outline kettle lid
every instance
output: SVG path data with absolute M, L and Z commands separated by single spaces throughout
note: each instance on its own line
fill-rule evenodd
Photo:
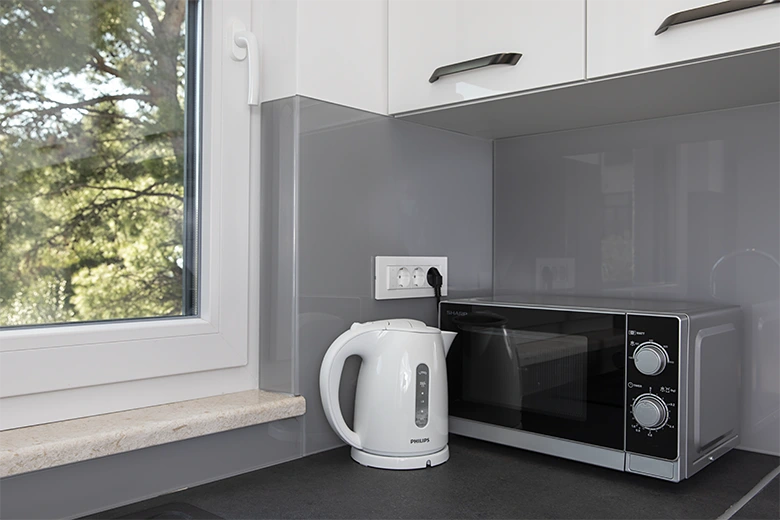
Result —
M 349 330 L 360 332 L 366 332 L 372 330 L 381 330 L 435 334 L 441 334 L 440 330 L 434 327 L 429 327 L 423 322 L 418 320 L 402 318 L 398 319 L 381 320 L 363 323 L 353 323 Z

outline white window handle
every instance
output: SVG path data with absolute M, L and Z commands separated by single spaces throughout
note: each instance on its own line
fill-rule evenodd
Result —
M 236 61 L 240 61 L 247 60 L 248 72 L 248 105 L 257 106 L 260 100 L 260 77 L 259 46 L 256 38 L 254 34 L 246 29 L 245 25 L 239 21 L 234 21 L 232 27 L 231 52 L 231 58 Z

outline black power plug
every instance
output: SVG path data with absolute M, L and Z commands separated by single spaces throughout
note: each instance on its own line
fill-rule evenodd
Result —
M 431 267 L 427 272 L 426 278 L 429 285 L 433 287 L 436 299 L 437 307 L 441 300 L 441 289 L 443 282 L 443 277 L 436 267 Z

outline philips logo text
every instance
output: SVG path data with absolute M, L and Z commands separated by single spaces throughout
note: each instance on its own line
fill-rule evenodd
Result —
M 410 438 L 410 443 L 413 444 L 422 443 L 426 443 L 430 442 L 430 439 L 428 438 L 418 438 L 416 439 L 412 438 L 411 440 Z

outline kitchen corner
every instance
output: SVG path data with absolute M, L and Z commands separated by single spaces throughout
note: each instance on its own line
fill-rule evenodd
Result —
M 495 518 L 780 519 L 780 0 L 0 0 L 0 478 L 0 519 Z

